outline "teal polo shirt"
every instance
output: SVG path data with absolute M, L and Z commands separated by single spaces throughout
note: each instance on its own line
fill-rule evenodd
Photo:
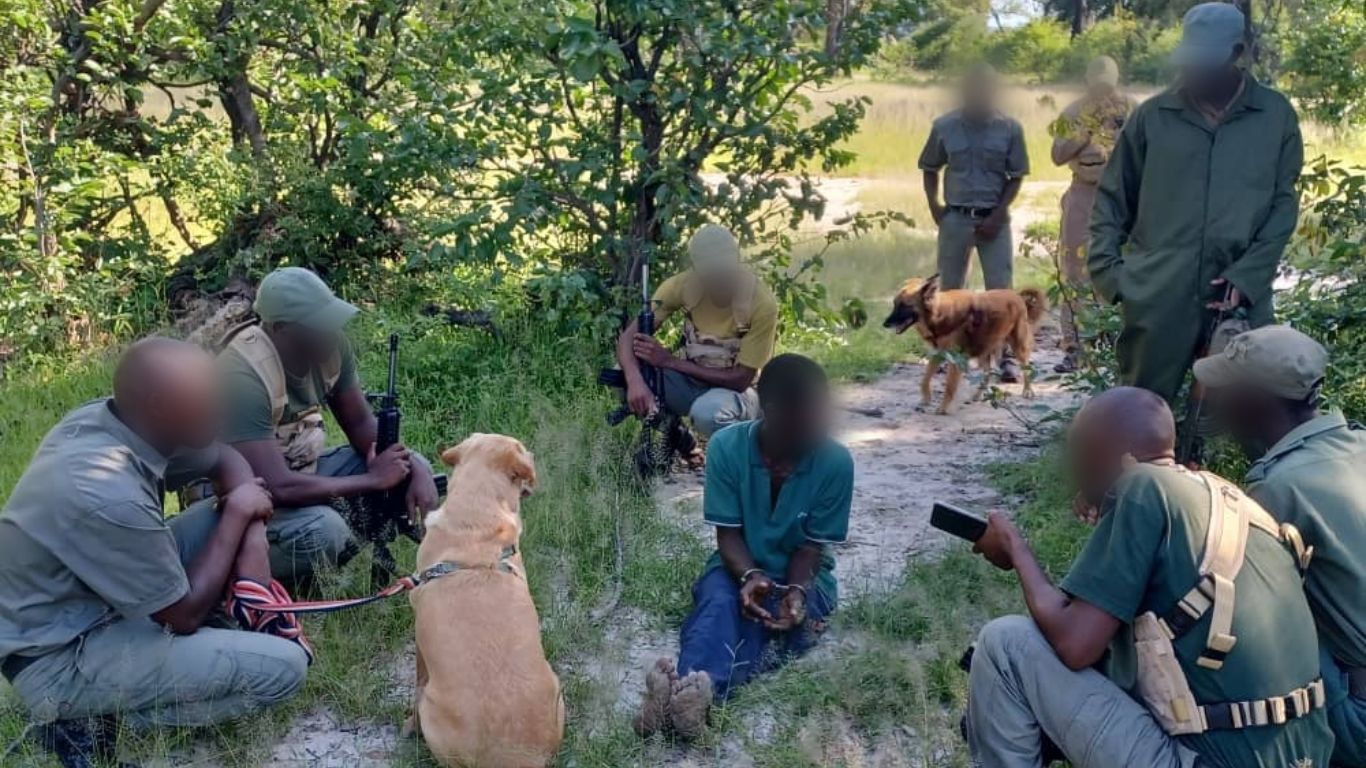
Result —
M 760 420 L 734 424 L 715 433 L 708 444 L 703 506 L 705 522 L 712 526 L 742 528 L 747 547 L 759 568 L 778 581 L 785 581 L 791 554 L 808 541 L 824 545 L 822 563 L 815 585 L 833 605 L 838 597 L 834 572 L 835 562 L 829 546 L 846 541 L 853 492 L 854 462 L 846 447 L 830 439 L 806 457 L 783 483 L 775 505 L 771 500 L 771 477 L 760 456 L 758 441 Z M 723 566 L 718 551 L 708 560 L 707 571 Z

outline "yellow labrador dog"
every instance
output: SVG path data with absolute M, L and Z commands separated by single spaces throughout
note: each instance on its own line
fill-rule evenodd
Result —
M 519 502 L 535 488 L 536 476 L 532 455 L 516 438 L 476 433 L 441 456 L 451 468 L 450 493 L 443 506 L 426 517 L 426 533 L 417 553 L 419 573 L 434 567 L 450 571 L 425 582 L 410 594 L 416 622 L 417 684 L 414 711 L 406 730 L 418 729 L 435 757 L 444 765 L 474 768 L 531 768 L 548 765 L 561 747 L 565 715 L 559 680 L 545 658 L 536 609 L 530 596 L 518 547 L 522 526 Z

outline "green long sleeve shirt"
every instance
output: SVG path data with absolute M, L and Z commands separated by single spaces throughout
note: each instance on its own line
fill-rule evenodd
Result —
M 1248 77 L 1246 88 L 1218 125 L 1212 127 L 1178 88 L 1170 89 L 1142 104 L 1127 122 L 1103 176 L 1092 216 L 1088 264 L 1096 289 L 1108 300 L 1140 305 L 1158 312 L 1178 302 L 1202 303 L 1219 295 L 1211 280 L 1224 277 L 1240 291 L 1252 307 L 1254 325 L 1271 320 L 1271 287 L 1285 246 L 1296 228 L 1298 215 L 1297 181 L 1303 165 L 1303 144 L 1295 110 L 1284 96 Z

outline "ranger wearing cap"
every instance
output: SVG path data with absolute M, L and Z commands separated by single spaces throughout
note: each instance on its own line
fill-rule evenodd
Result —
M 1304 585 L 1319 632 L 1322 665 L 1329 706 L 1328 719 L 1337 739 L 1332 765 L 1366 767 L 1366 591 L 1361 588 L 1366 582 L 1366 433 L 1336 412 L 1322 413 L 1319 409 L 1319 392 L 1327 370 L 1328 352 L 1313 339 L 1287 326 L 1269 326 L 1236 336 L 1223 353 L 1197 361 L 1193 371 L 1210 393 L 1221 421 L 1256 459 L 1246 478 L 1250 494 L 1281 522 L 1295 525 L 1315 554 Z
M 1053 141 L 1051 156 L 1055 165 L 1067 165 L 1072 173 L 1072 181 L 1061 201 L 1060 257 L 1063 276 L 1080 294 L 1087 282 L 1085 250 L 1089 236 L 1089 223 L 1101 176 L 1124 124 L 1137 103 L 1119 90 L 1120 74 L 1117 62 L 1109 56 L 1098 56 L 1088 63 L 1085 75 L 1085 94 L 1067 107 L 1050 128 Z M 1080 342 L 1073 319 L 1073 308 L 1070 301 L 1062 305 L 1063 342 L 1066 354 L 1064 360 L 1056 366 L 1057 372 L 1065 373 L 1077 370 Z
M 394 488 L 412 475 L 407 492 L 407 507 L 415 514 L 435 507 L 438 497 L 428 464 L 399 443 L 376 456 L 377 421 L 362 391 L 353 350 L 343 331 L 358 309 L 337 297 L 316 274 L 304 268 L 288 267 L 274 271 L 261 281 L 253 308 L 257 318 L 226 333 L 220 358 L 226 392 L 227 425 L 225 439 L 247 459 L 255 474 L 263 478 L 278 507 L 268 526 L 272 572 L 289 583 L 307 579 L 320 564 L 337 565 L 355 551 L 350 528 L 330 502 Z M 347 438 L 347 445 L 327 450 L 323 408 L 328 409 Z
M 627 403 L 636 415 L 647 415 L 655 406 L 655 399 L 641 374 L 640 361 L 663 371 L 663 405 L 672 413 L 690 418 L 696 431 L 707 437 L 725 425 L 755 418 L 760 410 L 752 386 L 760 369 L 773 357 L 777 334 L 777 303 L 768 287 L 743 265 L 738 241 L 726 228 L 710 223 L 700 228 L 688 242 L 689 269 L 661 283 L 652 298 L 659 326 L 675 315 L 683 316 L 683 343 L 680 355 L 675 355 L 652 336 L 638 332 L 633 325 L 624 330 L 617 343 L 617 359 L 627 379 Z
M 1244 308 L 1253 327 L 1272 322 L 1272 283 L 1285 246 L 1297 226 L 1298 204 L 1296 185 L 1303 163 L 1303 146 L 1296 113 L 1286 97 L 1258 83 L 1238 65 L 1246 46 L 1243 14 L 1231 4 L 1208 3 L 1194 7 L 1185 15 L 1184 38 L 1174 54 L 1182 75 L 1178 84 L 1140 105 L 1125 125 L 1103 175 L 1092 215 L 1088 265 L 1094 286 L 1104 299 L 1121 304 L 1123 329 L 1117 345 L 1121 381 L 1148 389 L 1171 401 L 1175 398 L 1214 318 L 1212 313 Z
M 1022 125 L 1018 121 L 1002 113 L 998 107 L 999 76 L 989 64 L 979 63 L 968 72 L 960 85 L 962 107 L 936 118 L 919 160 L 927 202 L 937 229 L 937 267 L 943 289 L 957 289 L 965 287 L 973 251 L 978 252 L 986 289 L 1012 288 L 1014 247 L 1009 212 L 1030 169 Z M 1020 380 L 1019 365 L 1008 352 L 1002 361 L 1001 378 L 1009 384 Z

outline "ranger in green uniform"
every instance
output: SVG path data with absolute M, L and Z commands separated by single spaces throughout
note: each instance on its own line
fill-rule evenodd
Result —
M 1078 768 L 1192 768 L 1291 768 L 1328 765 L 1334 739 L 1326 721 L 1314 622 L 1300 583 L 1306 553 L 1295 545 L 1297 538 L 1231 484 L 1211 474 L 1189 472 L 1174 462 L 1175 427 L 1169 407 L 1150 391 L 1122 386 L 1091 399 L 1077 416 L 1068 436 L 1069 463 L 1083 497 L 1102 511 L 1099 523 L 1059 588 L 1054 586 L 1009 518 L 994 513 L 975 548 L 1000 568 L 1017 570 L 1030 615 L 997 619 L 983 628 L 972 663 L 967 733 L 974 760 L 994 768 L 1039 768 L 1046 737 Z M 1097 670 L 1109 650 L 1109 664 Z
M 348 524 L 330 504 L 334 501 L 395 488 L 412 474 L 406 494 L 407 509 L 415 516 L 436 507 L 438 497 L 429 464 L 400 444 L 375 455 L 377 423 L 357 376 L 355 357 L 343 330 L 358 309 L 335 296 L 317 274 L 295 266 L 274 271 L 260 283 L 254 306 L 258 319 L 227 332 L 220 360 L 226 391 L 227 426 L 224 439 L 244 456 L 279 505 L 269 524 L 272 569 L 282 579 L 294 584 L 311 576 L 319 565 L 339 565 L 356 549 Z M 327 450 L 323 410 L 328 409 L 347 438 L 348 445 Z
M 985 62 L 972 68 L 962 83 L 962 107 L 936 119 L 919 159 L 928 206 L 938 230 L 937 267 L 943 288 L 956 289 L 965 287 L 973 251 L 979 255 L 986 289 L 1012 288 L 1014 247 L 1009 212 L 1029 171 L 1029 158 L 1021 124 L 998 110 L 999 75 Z M 1001 380 L 1011 384 L 1020 380 L 1019 365 L 1008 351 L 1002 362 Z
M 1126 123 L 1103 177 L 1092 215 L 1088 264 L 1093 284 L 1104 299 L 1122 304 L 1123 328 L 1117 347 L 1122 382 L 1148 389 L 1171 401 L 1175 398 L 1212 322 L 1211 311 L 1245 307 L 1253 327 L 1273 321 L 1272 283 L 1284 249 L 1296 227 L 1298 208 L 1296 184 L 1303 162 L 1303 147 L 1295 110 L 1284 96 L 1259 84 L 1237 66 L 1244 49 L 1244 16 L 1231 4 L 1209 3 L 1192 8 L 1185 18 L 1185 36 L 1175 58 L 1182 69 L 1182 83 L 1141 104 Z
M 213 724 L 281 702 L 301 688 L 309 658 L 301 639 L 203 626 L 237 578 L 270 584 L 265 526 L 272 503 L 237 452 L 214 442 L 219 428 L 217 382 L 212 359 L 195 346 L 166 339 L 147 339 L 131 347 L 117 366 L 113 396 L 74 409 L 47 434 L 0 514 L 0 670 L 40 727 L 40 741 L 70 768 L 111 758 L 114 715 L 134 726 Z M 206 474 L 213 478 L 221 502 L 202 501 L 167 521 L 162 505 L 165 492 Z
M 1196 362 L 1194 374 L 1208 389 L 1223 425 L 1258 458 L 1248 473 L 1249 493 L 1279 520 L 1295 525 L 1315 554 L 1304 585 L 1320 636 L 1322 668 L 1329 703 L 1328 720 L 1337 738 L 1332 764 L 1354 768 L 1366 767 L 1366 588 L 1366 431 L 1348 423 L 1340 413 L 1320 413 L 1317 406 L 1328 361 L 1327 351 L 1311 338 L 1287 326 L 1269 326 L 1237 336 L 1222 354 Z

